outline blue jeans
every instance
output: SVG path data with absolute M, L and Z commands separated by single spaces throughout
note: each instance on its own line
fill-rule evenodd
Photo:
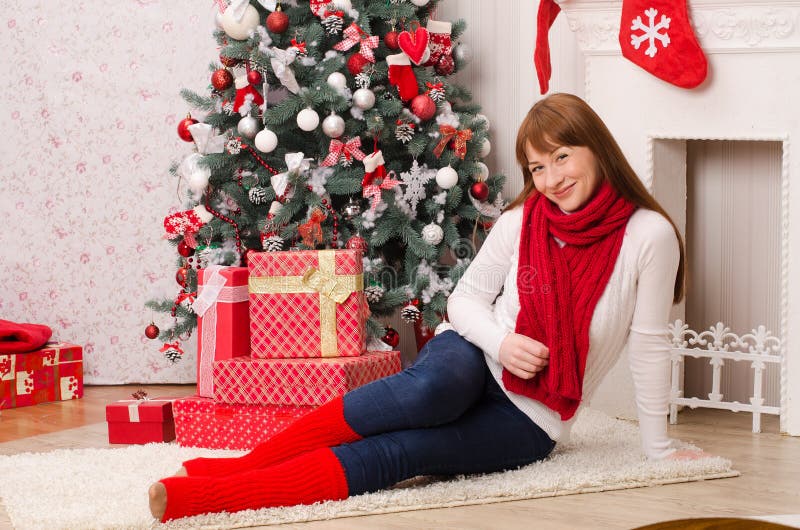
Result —
M 415 364 L 400 373 L 376 381 L 347 393 L 343 398 L 345 421 L 364 439 L 332 448 L 344 468 L 350 496 L 379 490 L 418 475 L 453 475 L 492 472 L 515 468 L 545 458 L 556 445 L 548 435 L 510 401 L 490 373 L 481 350 L 451 329 L 432 338 L 421 351 Z

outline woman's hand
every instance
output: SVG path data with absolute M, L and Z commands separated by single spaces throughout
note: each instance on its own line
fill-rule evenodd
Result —
M 500 362 L 509 372 L 523 379 L 530 379 L 547 366 L 549 357 L 549 350 L 545 345 L 524 335 L 511 332 L 505 336 L 500 346 L 499 355 Z

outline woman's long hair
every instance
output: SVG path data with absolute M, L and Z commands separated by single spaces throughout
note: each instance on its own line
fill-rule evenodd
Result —
M 658 212 L 671 223 L 679 243 L 680 259 L 675 281 L 673 303 L 681 302 L 684 294 L 685 252 L 683 240 L 674 222 L 659 203 L 647 190 L 632 168 L 605 124 L 589 105 L 580 98 L 571 94 L 555 93 L 537 102 L 530 110 L 520 126 L 516 141 L 516 158 L 522 169 L 524 184 L 523 190 L 505 209 L 510 210 L 523 204 L 530 195 L 537 192 L 528 164 L 525 148 L 528 143 L 537 151 L 543 153 L 551 152 L 559 146 L 587 147 L 595 156 L 601 174 L 621 196 L 637 206 Z

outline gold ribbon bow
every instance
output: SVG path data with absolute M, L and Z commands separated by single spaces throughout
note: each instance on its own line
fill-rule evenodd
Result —
M 449 125 L 443 124 L 440 127 L 441 138 L 433 153 L 438 157 L 440 157 L 444 149 L 451 139 L 454 139 L 454 150 L 456 155 L 463 160 L 465 157 L 467 149 L 467 143 L 472 137 L 472 129 L 467 129 L 459 130 Z
M 318 254 L 319 268 L 311 267 L 301 276 L 249 277 L 249 290 L 251 294 L 281 294 L 316 293 L 320 294 L 321 353 L 322 357 L 330 357 L 337 356 L 338 350 L 336 313 L 338 304 L 344 303 L 352 293 L 363 290 L 363 273 L 352 275 L 336 275 L 335 270 L 335 250 L 319 250 Z

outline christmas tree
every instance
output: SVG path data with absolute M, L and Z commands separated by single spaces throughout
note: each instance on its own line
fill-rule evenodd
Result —
M 456 43 L 466 24 L 434 20 L 436 0 L 323 0 L 276 2 L 268 0 L 218 0 L 216 39 L 220 47 L 219 63 L 211 63 L 211 93 L 204 95 L 185 90 L 181 93 L 191 107 L 205 114 L 202 124 L 189 116 L 178 125 L 178 134 L 196 148 L 172 168 L 186 194 L 185 210 L 166 216 L 163 225 L 179 256 L 176 280 L 181 288 L 173 300 L 147 302 L 148 308 L 171 313 L 175 324 L 160 333 L 165 354 L 171 361 L 180 358 L 180 340 L 186 340 L 197 322 L 191 307 L 197 284 L 196 270 L 213 264 L 243 266 L 249 252 L 326 248 L 361 248 L 364 252 L 365 289 L 371 313 L 367 328 L 369 336 L 383 338 L 388 330 L 379 320 L 401 309 L 402 319 L 435 328 L 444 321 L 447 298 L 503 205 L 501 191 L 505 177 L 492 175 L 482 160 L 490 151 L 489 124 L 467 90 L 447 80 L 466 63 L 470 54 L 467 45 Z M 160 335 L 155 325 L 145 331 L 151 339 Z

